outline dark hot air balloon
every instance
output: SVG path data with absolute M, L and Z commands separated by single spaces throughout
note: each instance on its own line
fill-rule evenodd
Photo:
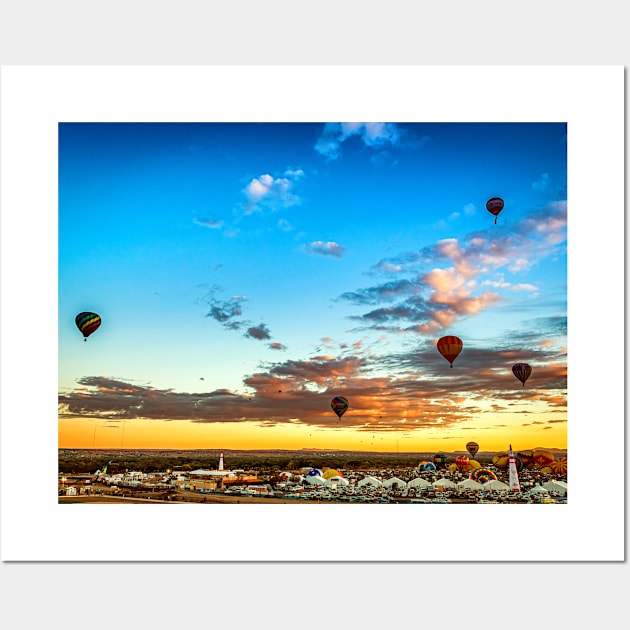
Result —
M 81 312 L 76 316 L 75 321 L 77 327 L 84 337 L 86 342 L 89 336 L 98 329 L 101 324 L 101 318 L 98 314 L 91 312 Z
M 493 197 L 486 202 L 486 207 L 489 212 L 495 216 L 494 224 L 496 224 L 498 215 L 504 207 L 504 200 L 498 197 Z
M 436 453 L 433 458 L 433 462 L 435 463 L 438 468 L 444 468 L 446 464 L 447 459 L 445 454 L 443 453 Z
M 457 357 L 461 351 L 463 346 L 463 343 L 461 339 L 455 336 L 444 336 L 437 341 L 437 348 L 440 353 L 450 364 L 453 368 L 453 362 Z
M 349 402 L 345 397 L 341 396 L 337 396 L 332 399 L 331 403 L 331 407 L 338 417 L 339 420 L 344 413 L 345 413 L 349 406 Z
M 471 441 L 466 444 L 466 448 L 469 454 L 474 458 L 479 449 L 479 446 L 477 442 Z
M 512 366 L 512 370 L 515 376 L 518 380 L 522 382 L 523 386 L 531 374 L 532 370 L 531 366 L 526 363 L 517 363 Z

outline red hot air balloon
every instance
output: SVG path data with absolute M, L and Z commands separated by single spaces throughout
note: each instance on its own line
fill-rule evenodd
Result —
M 91 312 L 81 312 L 76 316 L 75 321 L 77 327 L 84 337 L 84 341 L 87 341 L 87 337 L 97 330 L 101 324 L 101 318 L 98 314 Z
M 466 456 L 460 456 L 455 459 L 455 464 L 460 472 L 464 472 L 468 466 L 469 462 L 469 458 Z
M 522 382 L 523 386 L 531 374 L 532 373 L 532 369 L 530 365 L 526 363 L 517 363 L 512 366 L 512 370 L 515 376 L 518 380 Z
M 345 413 L 349 406 L 349 402 L 345 397 L 341 396 L 337 396 L 332 399 L 331 403 L 331 407 L 338 417 L 338 421 L 344 413 Z
M 504 200 L 498 197 L 493 197 L 486 202 L 486 207 L 489 212 L 495 216 L 494 224 L 496 224 L 498 215 L 504 207 Z
M 439 339 L 437 343 L 437 348 L 440 353 L 450 364 L 453 368 L 453 362 L 457 357 L 461 351 L 463 346 L 463 343 L 461 339 L 455 336 L 446 336 Z

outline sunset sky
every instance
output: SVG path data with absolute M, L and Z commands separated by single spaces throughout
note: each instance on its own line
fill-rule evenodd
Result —
M 463 450 L 468 440 L 478 441 L 481 451 L 567 446 L 567 129 L 565 123 L 328 123 L 60 123 L 59 128 L 59 281 L 58 290 L 59 448 L 310 448 L 409 451 Z M 457 334 L 465 346 L 452 366 L 435 350 L 438 337 Z M 75 325 L 76 314 L 91 310 L 102 316 L 102 326 L 85 341 Z M 524 387 L 512 374 L 513 363 L 529 362 L 533 372 Z M 329 405 L 333 396 L 346 396 L 351 406 L 339 421 Z M 497 195 L 506 203 L 496 222 L 484 204 Z

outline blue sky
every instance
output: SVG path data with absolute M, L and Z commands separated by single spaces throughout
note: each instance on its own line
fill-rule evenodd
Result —
M 348 395 L 352 405 L 343 422 L 359 434 L 376 431 L 411 433 L 441 427 L 496 431 L 510 414 L 524 414 L 531 431 L 562 427 L 553 443 L 566 442 L 567 212 L 567 126 L 562 123 L 332 123 L 72 124 L 59 125 L 59 362 L 60 418 L 183 420 L 204 423 L 250 423 L 276 430 L 284 424 L 325 429 L 332 413 L 327 403 L 334 395 Z M 459 335 L 465 345 L 452 370 L 434 347 L 442 335 Z M 85 342 L 73 323 L 76 313 L 98 311 L 104 324 Z M 510 372 L 512 363 L 528 361 L 534 369 L 525 389 Z M 506 203 L 496 222 L 484 205 L 494 195 Z

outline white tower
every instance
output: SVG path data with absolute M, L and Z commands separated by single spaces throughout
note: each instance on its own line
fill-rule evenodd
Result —
M 510 443 L 509 454 L 509 487 L 510 491 L 514 492 L 518 492 L 521 490 L 519 481 L 518 477 L 518 473 L 516 465 L 516 461 L 513 453 L 511 444 Z
M 224 470 L 223 456 L 223 452 L 220 453 L 219 465 L 218 470 L 222 471 L 223 470 Z

